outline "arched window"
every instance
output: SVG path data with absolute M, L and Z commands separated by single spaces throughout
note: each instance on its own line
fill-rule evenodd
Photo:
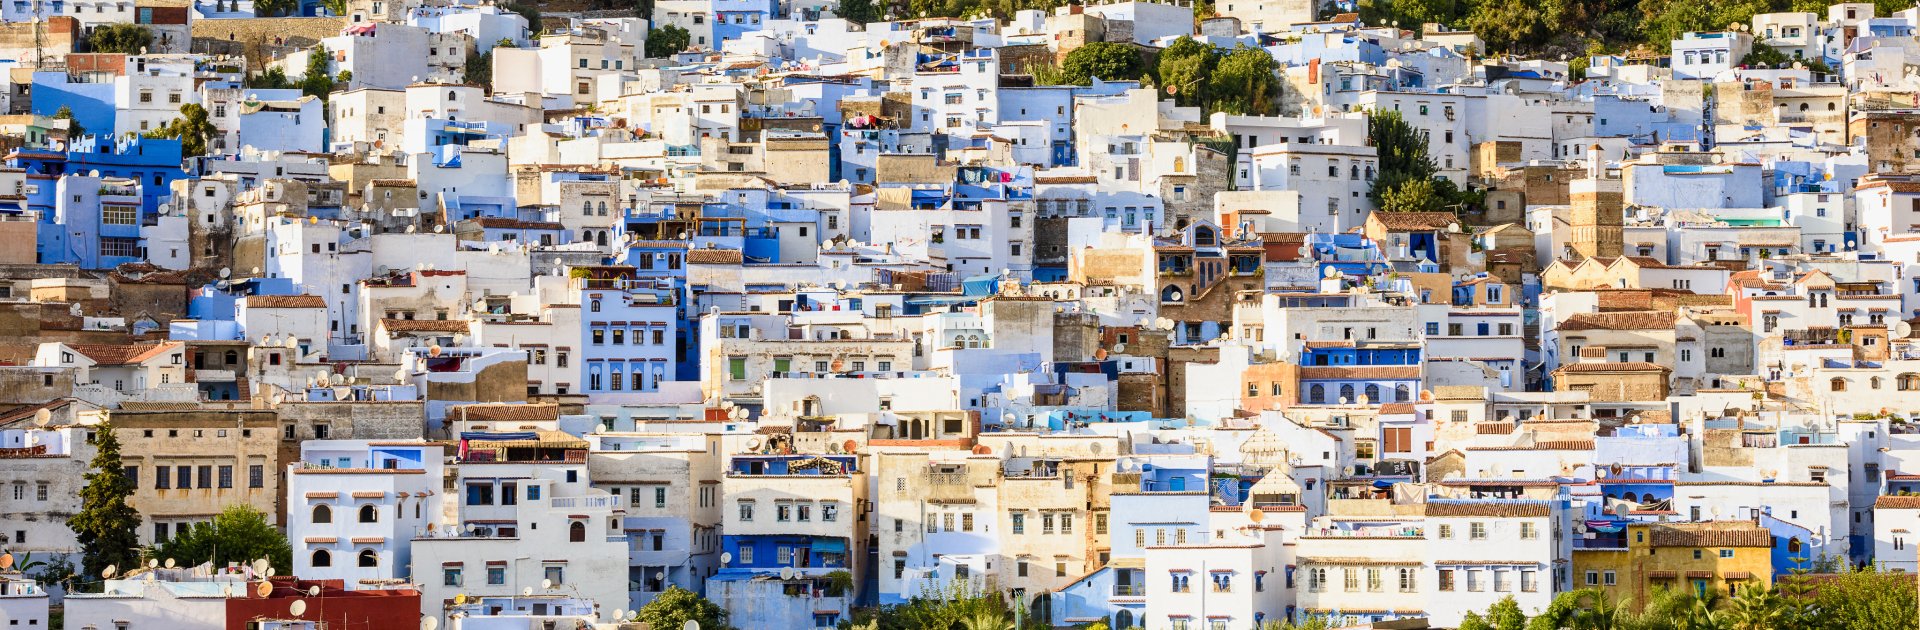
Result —
M 1870 389 L 1879 390 L 1882 386 L 1882 381 L 1881 377 L 1875 376 L 1870 378 Z
M 1210 227 L 1204 226 L 1199 226 L 1194 229 L 1193 236 L 1194 245 L 1207 246 L 1217 245 L 1216 241 L 1215 232 Z
M 1370 403 L 1376 404 L 1384 402 L 1380 396 L 1380 390 L 1377 384 L 1369 384 L 1364 387 L 1364 392 L 1366 397 Z
M 1355 401 L 1355 387 L 1351 384 L 1344 384 L 1340 386 L 1339 394 L 1343 403 L 1349 403 Z
M 1309 402 L 1317 404 L 1324 403 L 1326 399 L 1326 394 L 1324 385 L 1318 384 L 1314 384 L 1309 389 Z
M 228 365 L 234 365 L 238 363 L 238 353 L 234 350 L 229 350 L 224 353 L 225 361 Z
M 1788 551 L 1790 554 L 1802 552 L 1803 544 L 1802 542 L 1797 536 L 1789 539 L 1788 547 Z
M 1830 391 L 1837 392 L 1847 391 L 1847 382 L 1846 378 L 1836 377 L 1830 380 Z
M 585 542 L 587 533 L 585 523 L 581 521 L 574 521 L 569 528 L 569 538 L 570 542 Z
M 358 555 L 358 567 L 379 567 L 379 556 L 373 549 L 362 549 Z
M 314 567 L 331 567 L 331 552 L 325 549 L 316 549 L 311 556 L 311 565 Z
M 608 245 L 608 235 L 607 231 L 603 230 L 598 232 L 596 240 L 596 244 L 600 246 L 604 246 Z
M 592 242 L 593 238 L 593 230 L 589 229 L 583 229 L 581 234 L 582 242 Z
M 451 90 L 447 93 L 448 101 L 456 101 L 456 92 Z
M 967 348 L 981 348 L 981 337 L 977 335 L 967 335 Z
M 1395 391 L 1395 402 L 1410 402 L 1410 387 L 1406 384 L 1403 383 L 1396 386 Z
M 312 513 L 312 523 L 331 523 L 332 519 L 331 508 L 327 505 L 321 504 L 314 507 Z
M 1162 302 L 1181 302 L 1183 299 L 1183 294 L 1177 285 L 1170 285 L 1162 289 L 1161 296 Z
M 1116 630 L 1130 630 L 1134 627 L 1134 615 L 1131 610 L 1122 609 L 1115 615 L 1113 627 Z
M 371 523 L 378 522 L 378 515 L 376 507 L 370 504 L 359 507 L 359 516 L 358 521 L 362 523 Z
M 582 214 L 591 216 L 592 212 L 592 202 L 589 200 L 583 201 L 582 208 Z

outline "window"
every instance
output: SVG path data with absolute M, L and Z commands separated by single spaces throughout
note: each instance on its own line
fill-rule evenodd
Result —
M 364 568 L 379 567 L 379 556 L 373 549 L 364 549 L 358 553 L 358 566 Z
M 264 465 L 255 464 L 249 466 L 248 475 L 249 475 L 248 488 L 264 488 Z
M 312 522 L 317 524 L 332 523 L 332 510 L 328 505 L 322 504 L 314 507 L 312 511 Z
M 462 569 L 458 567 L 445 567 L 443 570 L 443 586 L 452 587 L 459 587 L 463 585 Z
M 1470 525 L 1470 539 L 1475 540 L 1484 540 L 1488 537 L 1485 522 L 1472 522 Z
M 1438 589 L 1441 591 L 1455 591 L 1455 570 L 1451 569 L 1440 569 L 1438 572 Z
M 738 504 L 738 520 L 744 522 L 752 522 L 754 515 L 754 502 L 750 500 L 741 500 Z
M 331 553 L 325 549 L 314 550 L 311 556 L 311 566 L 316 567 L 331 567 Z
M 1615 571 L 1609 570 L 1603 573 L 1604 581 L 1603 579 L 1603 584 L 1607 586 L 1612 586 L 1617 584 L 1617 576 Z
M 1413 592 L 1417 590 L 1417 579 L 1415 570 L 1410 568 L 1400 568 L 1398 571 L 1398 588 L 1400 592 Z
M 1171 575 L 1171 592 L 1178 593 L 1183 593 L 1190 592 L 1190 580 L 1191 574 L 1186 572 L 1173 572 Z
M 218 487 L 222 489 L 229 489 L 233 487 L 233 467 L 230 465 L 223 465 L 218 467 Z M 43 484 L 42 491 L 45 489 Z
M 1524 522 L 1520 524 L 1520 537 L 1524 540 L 1530 540 L 1537 539 L 1538 535 L 1537 529 L 1535 524 L 1530 522 Z
M 505 585 L 505 567 L 501 566 L 489 565 L 486 571 L 486 580 L 488 585 Z

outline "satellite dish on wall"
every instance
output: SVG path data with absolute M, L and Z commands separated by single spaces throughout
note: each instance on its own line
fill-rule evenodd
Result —
M 289 614 L 295 618 L 303 616 L 308 606 L 304 600 L 294 600 L 289 607 Z
M 270 596 L 272 591 L 272 586 L 270 582 L 266 581 L 261 581 L 257 583 L 255 590 L 256 596 L 260 598 L 266 598 Z

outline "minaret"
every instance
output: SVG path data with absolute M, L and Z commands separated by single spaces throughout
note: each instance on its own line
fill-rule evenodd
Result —
M 1623 183 L 1620 179 L 1607 177 L 1599 144 L 1593 144 L 1587 152 L 1587 175 L 1570 183 L 1571 217 L 1571 247 L 1581 258 L 1621 256 L 1624 248 L 1623 219 Z

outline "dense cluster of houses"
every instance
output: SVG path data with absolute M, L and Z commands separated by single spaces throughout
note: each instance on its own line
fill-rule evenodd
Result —
M 675 587 L 719 604 L 738 628 L 833 628 L 864 608 L 990 591 L 1051 627 L 1240 630 L 1277 622 L 1449 627 L 1509 596 L 1530 612 L 1577 588 L 1644 603 L 1659 588 L 1723 594 L 1808 569 L 1920 570 L 1920 149 L 1920 81 L 1907 74 L 1920 8 L 1882 16 L 1872 3 L 1835 3 L 1823 13 L 1770 13 L 1651 52 L 1558 61 L 1490 56 L 1477 35 L 1436 25 L 1366 24 L 1347 8 L 1297 0 L 1216 1 L 1208 16 L 1177 0 L 1073 5 L 994 18 L 848 22 L 828 7 L 766 0 L 658 0 L 648 17 L 554 8 L 536 25 L 519 6 L 407 0 L 300 1 L 269 16 L 250 0 L 39 0 L 0 2 L 0 65 L 9 69 L 0 127 L 0 538 L 0 616 L 9 628 L 47 627 L 55 606 L 68 629 L 255 628 L 610 628 Z M 237 504 L 266 513 L 292 545 L 292 575 L 268 576 L 258 564 L 126 567 L 116 574 L 46 578 L 81 552 L 70 527 L 102 430 L 118 441 L 144 545 L 157 545 Z M 1178 39 L 1265 49 L 1278 64 L 1276 115 L 1238 115 L 1180 106 L 1147 78 L 1048 86 L 1032 71 L 1091 43 L 1123 44 L 1148 59 Z M 1377 212 L 1370 118 L 1392 110 L 1421 134 L 1437 174 L 1480 199 L 1444 212 Z M 134 53 L 89 52 L 89 36 L 139 24 L 152 39 Z M 647 54 L 667 25 L 688 34 L 686 50 Z M 1748 64 L 1757 46 L 1793 61 Z

